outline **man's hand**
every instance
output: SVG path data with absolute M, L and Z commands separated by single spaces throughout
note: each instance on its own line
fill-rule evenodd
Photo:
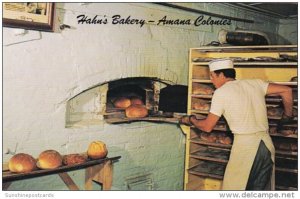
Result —
M 193 115 L 189 115 L 191 116 L 184 116 L 179 120 L 179 124 L 187 125 L 188 126 L 192 126 L 193 125 L 190 119 L 192 117 L 196 117 Z
M 277 132 L 281 131 L 282 130 L 284 125 L 290 124 L 293 123 L 293 116 L 288 116 L 284 114 L 283 115 L 281 119 L 280 119 L 277 125 Z

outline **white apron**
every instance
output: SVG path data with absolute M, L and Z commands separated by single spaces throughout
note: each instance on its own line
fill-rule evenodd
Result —
M 247 185 L 248 180 L 254 160 L 261 140 L 263 141 L 268 149 L 271 153 L 271 158 L 273 162 L 273 170 L 271 180 L 271 190 L 275 190 L 275 149 L 272 142 L 271 138 L 267 132 L 257 132 L 259 133 L 247 134 L 234 134 L 234 142 L 231 151 L 230 157 L 225 171 L 223 183 L 222 188 L 224 190 L 245 190 Z

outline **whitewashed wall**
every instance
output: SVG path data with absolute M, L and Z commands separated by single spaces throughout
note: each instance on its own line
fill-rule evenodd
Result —
M 298 44 L 298 20 L 296 19 L 292 19 L 286 20 L 288 19 L 282 19 L 284 20 L 280 20 L 279 23 L 277 38 L 278 44 Z
M 134 25 L 100 25 L 78 24 L 76 17 L 81 14 L 93 17 L 98 14 L 101 19 L 105 14 L 109 20 L 111 16 L 118 14 L 122 16 L 150 20 L 157 20 L 166 15 L 168 18 L 193 19 L 200 15 L 146 3 L 58 3 L 56 9 L 57 21 L 71 26 L 73 28 L 53 33 L 29 31 L 22 35 L 16 29 L 8 28 L 3 28 L 3 160 L 7 162 L 12 155 L 9 151 L 17 153 L 22 152 L 31 154 L 36 158 L 41 151 L 48 149 L 54 149 L 63 154 L 85 151 L 89 142 L 93 140 L 102 140 L 107 143 L 110 156 L 122 155 L 121 161 L 115 164 L 114 183 L 114 189 L 125 189 L 124 180 L 126 176 L 133 175 L 137 172 L 152 173 L 155 177 L 155 189 L 168 190 L 180 190 L 183 186 L 184 150 L 185 137 L 178 126 L 167 124 L 156 124 L 140 122 L 135 124 L 113 125 L 101 124 L 84 128 L 65 128 L 66 106 L 68 100 L 84 90 L 107 81 L 127 77 L 143 76 L 156 77 L 179 84 L 187 84 L 188 76 L 188 56 L 189 48 L 198 47 L 217 40 L 217 32 L 223 28 L 229 30 L 241 28 L 264 31 L 273 33 L 278 31 L 278 25 L 276 20 L 226 6 L 220 3 L 185 3 L 181 5 L 241 18 L 252 19 L 257 23 L 251 24 L 233 21 L 231 26 L 161 26 L 147 24 L 142 27 Z M 11 189 L 35 189 L 40 190 L 67 189 L 53 178 L 30 180 L 31 187 L 21 181 L 11 186 Z M 82 174 L 77 173 L 73 175 L 80 181 Z

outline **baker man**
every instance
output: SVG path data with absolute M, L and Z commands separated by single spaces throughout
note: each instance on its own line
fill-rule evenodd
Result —
M 292 121 L 292 108 L 293 102 L 292 91 L 291 87 L 265 82 L 259 79 L 235 80 L 236 75 L 232 60 L 228 59 L 218 59 L 209 63 L 210 78 L 216 89 L 212 98 L 210 111 L 206 119 L 202 120 L 198 120 L 194 115 L 181 117 L 180 123 L 187 125 L 192 125 L 201 130 L 207 132 L 211 132 L 222 115 L 224 116 L 234 136 L 234 140 L 231 151 L 229 160 L 225 172 L 222 187 L 223 190 L 274 190 L 275 186 L 274 181 L 274 170 L 275 150 L 271 138 L 268 133 L 268 122 L 266 105 L 265 100 L 265 96 L 270 94 L 281 96 L 284 109 L 284 113 L 280 122 L 279 126 Z

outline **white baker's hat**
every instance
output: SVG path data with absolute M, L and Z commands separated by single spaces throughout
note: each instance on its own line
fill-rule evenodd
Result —
M 211 72 L 214 71 L 224 69 L 233 69 L 233 62 L 232 60 L 228 58 L 223 58 L 225 59 L 216 59 L 210 62 L 209 63 L 209 68 Z

